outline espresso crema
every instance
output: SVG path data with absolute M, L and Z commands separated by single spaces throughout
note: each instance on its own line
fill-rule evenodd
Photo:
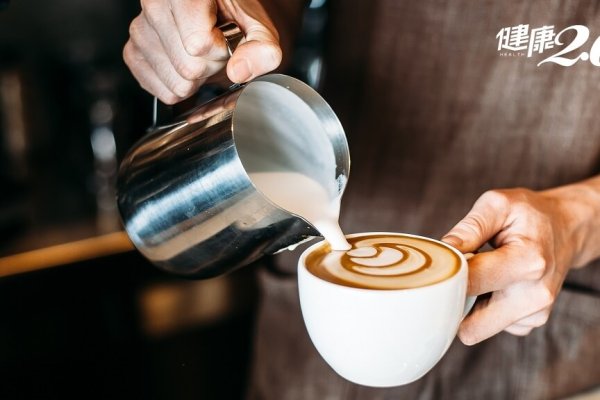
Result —
M 402 235 L 375 234 L 373 235 L 350 238 L 348 240 L 352 247 L 349 251 L 333 251 L 327 242 L 316 248 L 306 257 L 306 267 L 314 275 L 332 283 L 358 288 L 379 289 L 385 290 L 414 288 L 434 284 L 450 278 L 458 272 L 461 264 L 461 259 L 456 253 L 447 247 L 434 241 Z

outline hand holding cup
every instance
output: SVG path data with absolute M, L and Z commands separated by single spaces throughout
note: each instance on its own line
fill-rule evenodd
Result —
M 299 259 L 298 270 L 300 301 L 304 320 L 311 339 L 324 360 L 342 377 L 358 384 L 377 387 L 397 386 L 412 382 L 427 373 L 443 356 L 454 339 L 461 321 L 474 302 L 474 298 L 467 298 L 468 267 L 466 257 L 451 246 L 433 239 L 405 234 L 383 232 L 354 234 L 346 236 L 353 247 L 349 252 L 332 251 L 326 242 L 319 242 L 305 250 Z

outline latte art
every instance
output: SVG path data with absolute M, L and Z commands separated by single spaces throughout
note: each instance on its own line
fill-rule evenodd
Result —
M 427 267 L 431 264 L 431 258 L 421 250 L 410 246 L 391 243 L 383 243 L 368 247 L 362 247 L 349 250 L 341 257 L 341 265 L 347 270 L 367 275 L 384 276 L 391 276 L 402 275 L 415 272 Z
M 403 235 L 373 235 L 348 239 L 353 248 L 347 251 L 333 251 L 326 243 L 316 250 L 307 257 L 306 264 L 309 271 L 315 275 L 333 283 L 354 287 L 377 289 L 404 289 L 424 286 L 436 283 L 453 276 L 458 270 L 460 266 L 460 257 L 447 247 L 437 242 Z

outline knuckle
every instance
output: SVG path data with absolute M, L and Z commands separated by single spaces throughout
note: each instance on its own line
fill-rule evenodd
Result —
M 527 218 L 531 226 L 539 227 L 544 228 L 551 226 L 552 222 L 550 217 L 539 209 L 536 204 L 532 202 L 530 198 L 523 198 L 521 199 L 517 198 L 514 203 L 515 208 L 520 214 L 522 218 Z
M 162 5 L 160 1 L 154 0 L 143 0 L 141 4 L 142 4 L 142 10 L 144 15 L 149 23 L 154 26 L 159 22 L 162 21 L 165 15 Z
M 504 329 L 505 332 L 512 334 L 510 335 L 519 336 L 526 336 L 530 334 L 533 329 L 533 326 L 512 325 Z
M 529 195 L 532 191 L 531 190 L 524 187 L 516 187 L 514 188 L 506 190 L 511 193 L 513 195 L 520 198 L 528 197 Z
M 505 208 L 509 205 L 511 200 L 510 196 L 510 192 L 506 190 L 500 190 L 494 189 L 496 190 L 489 190 L 483 193 L 480 199 L 489 204 L 495 208 Z
M 140 37 L 142 36 L 141 31 L 142 31 L 141 26 L 141 21 L 139 16 L 133 20 L 129 26 L 129 35 L 132 41 L 137 42 L 139 42 Z
M 524 329 L 517 333 L 515 334 L 518 336 L 526 336 L 530 334 L 532 332 L 533 328 L 534 327 L 527 327 L 529 328 L 524 328 Z
M 538 290 L 535 297 L 535 302 L 537 306 L 541 309 L 547 309 L 551 307 L 555 300 L 555 296 L 553 292 L 546 286 L 542 285 Z
M 131 48 L 129 40 L 123 48 L 122 53 L 122 57 L 125 63 L 130 69 L 133 65 L 133 57 L 131 53 Z
M 184 98 L 182 97 L 187 97 L 192 92 L 194 87 L 194 83 L 190 81 L 183 79 L 173 85 L 173 92 L 178 96 Z
M 182 60 L 177 60 L 174 65 L 178 73 L 184 78 L 188 80 L 193 80 L 197 79 L 201 77 L 206 73 L 207 67 L 204 62 L 199 62 L 193 63 L 188 61 Z
M 533 192 L 529 189 L 521 187 L 517 187 L 515 188 L 514 188 L 503 190 L 504 193 L 514 201 L 518 203 L 524 202 L 528 202 Z
M 531 222 L 536 224 L 543 219 L 543 213 L 536 207 L 534 199 L 534 192 L 528 189 L 524 188 L 516 188 L 507 190 L 509 194 L 513 207 L 521 213 L 526 215 L 533 221 Z
M 549 309 L 546 309 L 540 313 L 538 318 L 534 321 L 534 326 L 536 327 L 540 327 L 546 324 L 549 318 L 550 314 L 550 313 Z
M 214 41 L 209 32 L 193 32 L 183 37 L 183 43 L 186 50 L 190 55 L 197 56 L 206 56 L 210 52 L 214 45 Z
M 528 264 L 528 274 L 530 279 L 534 280 L 538 280 L 542 278 L 545 274 L 548 264 L 547 260 L 543 257 L 541 253 L 536 251 L 532 255 L 530 260 Z
M 141 88 L 147 92 L 160 98 L 160 93 L 157 92 L 153 90 L 153 89 L 147 82 L 142 80 L 140 82 L 138 79 L 138 83 Z
M 125 45 L 122 52 L 122 56 L 125 63 L 130 70 L 135 71 L 139 69 L 139 64 L 143 61 L 143 57 L 136 49 L 135 45 L 129 40 Z
M 161 101 L 162 102 L 167 105 L 173 105 L 177 103 L 177 102 L 181 99 L 173 93 L 168 92 L 164 92 L 157 95 L 157 96 Z
M 183 78 L 187 80 L 191 80 L 196 78 L 196 74 L 194 70 L 188 66 L 184 64 L 175 64 L 175 67 L 177 71 Z

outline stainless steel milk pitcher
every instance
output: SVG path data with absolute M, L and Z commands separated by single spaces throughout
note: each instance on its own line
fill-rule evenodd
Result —
M 311 177 L 327 188 L 332 198 L 342 195 L 349 173 L 350 163 L 348 146 L 342 126 L 329 105 L 309 86 L 296 79 L 281 74 L 270 74 L 258 78 L 246 84 L 233 87 L 226 93 L 163 126 L 154 129 L 133 146 L 121 164 L 117 184 L 118 204 L 124 226 L 132 242 L 143 255 L 161 269 L 188 277 L 207 278 L 222 274 L 319 234 L 307 221 L 275 204 L 256 188 L 249 174 L 262 171 L 281 171 L 298 172 Z

